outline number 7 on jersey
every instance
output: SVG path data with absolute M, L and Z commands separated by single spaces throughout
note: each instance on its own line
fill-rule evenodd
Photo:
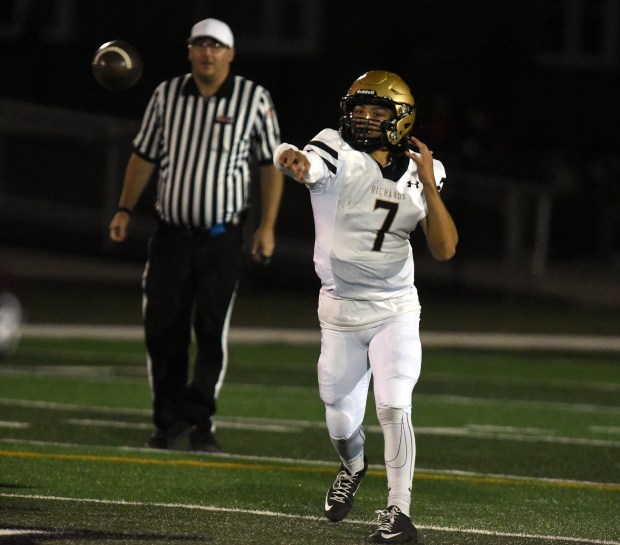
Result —
M 373 246 L 372 251 L 381 251 L 384 240 L 385 234 L 389 229 L 395 217 L 398 207 L 398 203 L 391 202 L 377 199 L 375 203 L 374 211 L 380 208 L 387 210 L 387 214 L 382 226 L 378 231 Z

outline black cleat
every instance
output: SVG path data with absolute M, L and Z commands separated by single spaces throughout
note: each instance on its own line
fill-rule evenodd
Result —
M 378 519 L 379 525 L 376 531 L 368 537 L 368 541 L 374 543 L 418 543 L 418 532 L 416 528 L 412 523 L 409 517 L 402 513 L 399 507 L 393 505 L 382 511 L 376 511 L 379 515 Z
M 334 482 L 328 491 L 325 500 L 324 511 L 326 518 L 333 522 L 338 522 L 345 518 L 351 509 L 354 501 L 354 497 L 367 470 L 368 466 L 368 459 L 364 455 L 364 468 L 352 476 L 342 463 Z
M 177 441 L 187 434 L 191 428 L 191 424 L 185 421 L 181 421 L 164 430 L 156 428 L 145 444 L 146 448 L 161 449 L 169 449 L 173 448 L 175 442 Z
M 196 425 L 191 431 L 189 436 L 190 446 L 192 450 L 213 453 L 218 453 L 223 451 L 221 446 L 210 429 Z

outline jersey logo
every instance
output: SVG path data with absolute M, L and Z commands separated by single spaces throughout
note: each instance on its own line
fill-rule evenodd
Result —
M 225 114 L 221 114 L 216 117 L 215 121 L 218 123 L 225 124 L 232 124 L 234 123 L 234 119 L 230 116 L 224 115 Z
M 414 182 L 408 181 L 407 183 L 407 187 L 410 188 L 412 187 L 413 183 Z M 419 181 L 416 181 L 415 184 L 417 190 L 419 187 Z

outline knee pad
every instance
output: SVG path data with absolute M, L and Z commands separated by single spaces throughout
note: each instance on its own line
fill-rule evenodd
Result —
M 326 418 L 326 423 L 330 436 L 336 439 L 347 439 L 352 436 L 357 429 L 361 426 L 364 416 L 363 412 L 365 407 L 363 406 L 356 407 L 354 400 L 350 396 L 341 399 L 335 403 L 325 404 Z
M 378 407 L 376 411 L 379 422 L 383 427 L 384 424 L 388 425 L 392 424 L 393 425 L 401 424 L 404 418 L 408 418 L 408 410 L 401 408 L 394 408 Z
M 326 422 L 329 434 L 332 438 L 345 440 L 353 434 L 357 427 L 353 422 L 352 414 L 343 407 L 343 403 L 342 402 L 335 404 L 326 404 Z

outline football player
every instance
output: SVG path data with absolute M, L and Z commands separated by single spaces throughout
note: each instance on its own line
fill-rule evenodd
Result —
M 306 185 L 310 192 L 315 226 L 314 268 L 321 281 L 318 312 L 321 329 L 321 350 L 318 365 L 319 392 L 326 409 L 326 421 L 331 441 L 341 461 L 340 469 L 325 498 L 324 515 L 334 523 L 343 520 L 352 508 L 354 497 L 369 464 L 364 452 L 363 418 L 372 374 L 377 414 L 383 433 L 388 492 L 386 509 L 379 511 L 379 527 L 368 539 L 375 543 L 416 543 L 419 535 L 409 516 L 416 449 L 411 419 L 412 392 L 421 370 L 421 345 L 419 335 L 420 304 L 414 282 L 414 265 L 409 236 L 419 223 L 433 257 L 441 261 L 453 258 L 458 240 L 457 229 L 439 193 L 446 175 L 442 163 L 434 159 L 427 145 L 411 134 L 417 108 L 409 86 L 396 74 L 384 71 L 370 71 L 356 80 L 341 101 L 340 130 L 324 129 L 301 150 L 288 143 L 278 146 L 273 163 L 288 176 Z

